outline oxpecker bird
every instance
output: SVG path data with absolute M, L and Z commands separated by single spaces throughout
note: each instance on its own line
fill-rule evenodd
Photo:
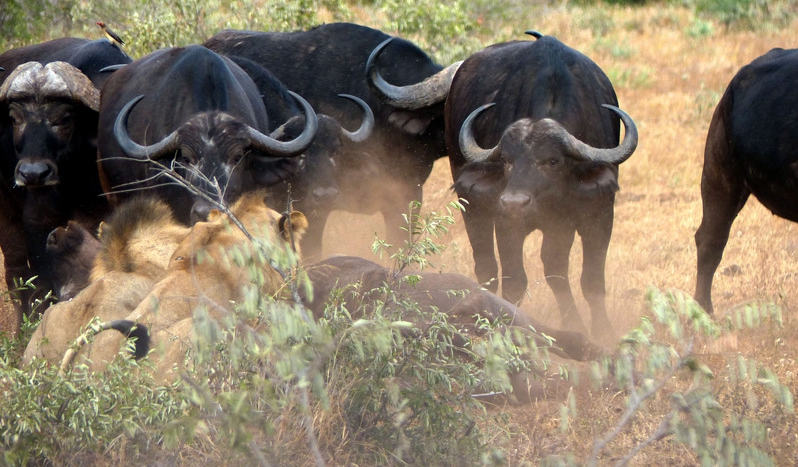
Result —
M 111 43 L 116 45 L 121 48 L 121 46 L 124 42 L 115 32 L 108 28 L 104 22 L 97 22 L 96 24 L 100 27 L 105 35 Z

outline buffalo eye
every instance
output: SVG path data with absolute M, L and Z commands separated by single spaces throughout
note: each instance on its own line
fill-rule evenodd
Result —
M 14 126 L 18 126 L 22 124 L 23 122 L 22 115 L 20 115 L 20 112 L 12 108 L 9 113 L 9 116 Z
M 67 139 L 71 128 L 72 122 L 72 117 L 71 113 L 67 112 L 63 114 L 50 121 L 50 125 L 54 133 L 59 134 L 62 138 Z
M 181 165 L 188 166 L 192 164 L 193 162 L 193 158 L 189 155 L 184 152 L 185 151 L 179 151 L 176 155 L 175 160 L 176 163 Z
M 541 160 L 538 164 L 539 166 L 544 167 L 555 167 L 559 164 L 560 160 L 559 158 L 555 157 L 550 157 L 552 158 L 548 158 Z
M 66 112 L 61 115 L 55 118 L 51 122 L 51 126 L 56 127 L 63 127 L 71 124 L 72 120 L 72 116 L 70 112 Z

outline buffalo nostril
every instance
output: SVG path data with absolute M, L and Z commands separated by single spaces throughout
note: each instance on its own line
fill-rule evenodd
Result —
M 532 201 L 531 196 L 525 193 L 519 193 L 515 192 L 513 193 L 505 193 L 501 195 L 500 199 L 500 203 L 502 207 L 512 209 L 524 208 L 530 205 Z
M 58 247 L 59 241 L 59 237 L 60 229 L 64 229 L 61 227 L 57 227 L 51 231 L 48 235 L 46 242 L 46 247 L 48 251 L 53 250 Z
M 327 187 L 323 188 L 317 188 L 312 191 L 314 202 L 319 203 L 328 203 L 333 202 L 337 198 L 339 194 L 339 190 L 334 187 Z
M 192 224 L 198 222 L 202 222 L 207 221 L 209 215 L 212 208 L 208 203 L 200 201 L 194 203 L 191 209 L 190 216 L 190 220 Z
M 46 162 L 28 162 L 17 165 L 16 176 L 16 183 L 21 186 L 38 186 L 51 185 L 56 183 L 56 172 L 53 166 Z

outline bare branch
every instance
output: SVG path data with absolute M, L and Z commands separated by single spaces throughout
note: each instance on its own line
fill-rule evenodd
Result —
M 693 339 L 690 339 L 685 346 L 685 355 L 680 359 L 678 364 L 674 366 L 660 379 L 658 383 L 642 393 L 638 392 L 633 378 L 630 377 L 630 401 L 628 406 L 621 419 L 615 427 L 607 436 L 602 439 L 595 441 L 592 451 L 587 461 L 587 465 L 592 466 L 596 466 L 599 453 L 623 430 L 640 408 L 642 403 L 654 395 L 663 387 L 684 367 L 686 360 L 692 353 L 693 343 Z M 625 357 L 630 358 L 627 354 Z

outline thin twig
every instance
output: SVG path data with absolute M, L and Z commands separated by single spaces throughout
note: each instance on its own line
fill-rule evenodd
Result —
M 658 392 L 672 378 L 681 370 L 685 362 L 685 358 L 682 358 L 657 384 L 641 394 L 636 391 L 634 379 L 630 377 L 630 403 L 617 425 L 604 439 L 596 440 L 589 458 L 586 465 L 592 466 L 596 466 L 599 453 L 623 430 L 637 412 L 644 401 L 648 399 Z M 693 347 L 693 341 L 691 338 L 685 348 L 685 355 L 690 355 Z M 632 367 L 632 374 L 634 370 Z

